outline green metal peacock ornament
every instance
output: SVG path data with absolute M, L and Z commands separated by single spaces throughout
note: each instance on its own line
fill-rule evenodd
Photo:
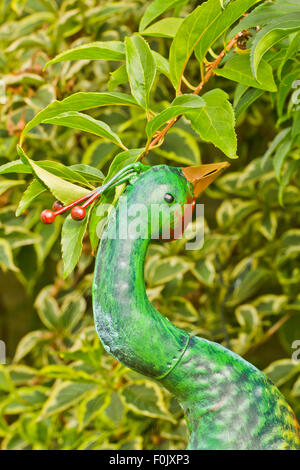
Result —
M 243 449 L 300 450 L 299 426 L 293 412 L 277 388 L 261 371 L 239 356 L 221 345 L 190 334 L 178 328 L 156 310 L 147 298 L 144 279 L 144 261 L 151 237 L 164 239 L 164 226 L 161 222 L 154 232 L 149 217 L 151 207 L 158 205 L 170 214 L 171 226 L 173 230 L 183 222 L 185 205 L 191 203 L 220 173 L 227 163 L 221 163 L 181 169 L 164 165 L 150 167 L 137 163 L 123 169 L 105 185 L 67 207 L 56 207 L 56 212 L 44 211 L 42 221 L 50 224 L 54 217 L 71 207 L 73 219 L 82 219 L 85 215 L 85 207 L 107 189 L 125 182 L 129 182 L 113 213 L 109 218 L 97 254 L 93 286 L 93 304 L 96 329 L 105 349 L 121 362 L 132 369 L 158 381 L 176 397 L 184 410 L 189 432 L 188 449 Z M 122 237 L 118 236 L 125 203 L 129 214 L 130 207 L 140 203 L 145 205 L 143 230 L 133 236 Z M 171 211 L 173 204 L 178 204 L 182 211 Z M 82 206 L 76 205 L 86 199 Z

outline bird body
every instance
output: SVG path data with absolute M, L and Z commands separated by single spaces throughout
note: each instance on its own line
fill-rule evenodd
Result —
M 96 330 L 106 350 L 124 364 L 140 373 L 159 381 L 176 397 L 184 410 L 189 432 L 188 449 L 300 449 L 299 428 L 292 410 L 278 390 L 262 372 L 236 354 L 218 344 L 190 334 L 178 328 L 156 310 L 147 298 L 144 279 L 144 261 L 151 238 L 161 238 L 164 229 L 163 222 L 154 229 L 149 218 L 150 208 L 159 204 L 167 214 L 170 210 L 171 197 L 165 198 L 166 194 L 173 196 L 174 202 L 182 208 L 195 197 L 195 181 L 180 169 L 162 165 L 148 169 L 139 175 L 134 183 L 128 185 L 116 208 L 110 217 L 102 238 L 97 255 L 93 287 L 93 305 Z M 122 226 L 132 221 L 140 204 L 147 209 L 140 212 L 140 229 L 125 237 L 119 233 Z M 177 210 L 171 218 L 172 229 L 181 222 L 182 212 Z M 205 177 L 211 179 L 210 172 Z

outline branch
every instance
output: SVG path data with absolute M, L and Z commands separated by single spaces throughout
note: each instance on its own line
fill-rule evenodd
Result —
M 199 85 L 194 89 L 193 94 L 198 95 L 204 86 L 215 74 L 215 70 L 219 65 L 221 61 L 229 50 L 236 45 L 237 41 L 242 33 L 238 33 L 229 41 L 225 47 L 217 57 L 216 60 L 209 64 L 207 68 L 207 71 Z M 148 142 L 146 146 L 145 150 L 141 156 L 140 159 L 144 158 L 149 152 L 152 149 L 156 146 L 162 144 L 164 139 L 165 135 L 169 130 L 177 121 L 181 116 L 177 116 L 169 121 L 163 129 L 156 134 L 152 141 Z

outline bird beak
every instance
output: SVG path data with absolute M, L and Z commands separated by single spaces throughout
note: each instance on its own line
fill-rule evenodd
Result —
M 221 162 L 219 163 L 205 164 L 198 166 L 193 166 L 182 168 L 181 169 L 186 179 L 193 185 L 194 189 L 194 196 L 195 198 L 199 196 L 221 173 L 226 167 L 231 165 L 227 162 Z

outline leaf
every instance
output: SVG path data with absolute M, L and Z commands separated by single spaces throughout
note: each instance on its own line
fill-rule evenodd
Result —
M 176 90 L 180 90 L 181 82 L 187 63 L 195 48 L 197 58 L 201 63 L 208 50 L 213 44 L 226 30 L 232 24 L 249 8 L 259 0 L 237 0 L 231 3 L 223 10 L 219 0 L 208 0 L 199 6 L 189 15 L 185 19 L 177 32 L 170 49 L 170 71 L 173 84 Z
M 133 97 L 124 93 L 112 92 L 95 93 L 93 92 L 79 92 L 68 97 L 61 101 L 54 101 L 41 111 L 30 121 L 26 125 L 21 135 L 20 144 L 21 146 L 25 137 L 30 130 L 36 126 L 44 122 L 45 119 L 49 119 L 65 112 L 72 111 L 82 111 L 96 107 L 112 105 L 127 106 L 137 106 L 137 104 Z
M 136 100 L 144 109 L 149 110 L 149 103 L 150 93 L 156 73 L 156 62 L 146 41 L 141 36 L 135 35 L 131 37 L 126 37 L 125 41 L 126 47 L 126 66 L 131 90 L 132 94 Z
M 246 91 L 238 102 L 235 107 L 235 111 L 236 119 L 240 117 L 242 113 L 246 111 L 247 108 L 263 94 L 263 91 L 259 89 L 250 88 L 250 89 Z
M 237 141 L 234 128 L 235 124 L 235 119 L 233 109 L 231 104 L 228 100 L 228 95 L 220 89 L 214 89 L 204 94 L 202 97 L 206 103 L 206 106 L 194 112 L 187 113 L 186 116 L 191 122 L 193 129 L 198 132 L 201 138 L 205 141 L 211 142 L 222 151 L 230 158 L 237 158 L 236 154 L 237 148 Z
M 214 266 L 211 261 L 206 259 L 207 260 L 199 260 L 191 271 L 200 283 L 202 283 L 209 286 L 212 286 L 214 281 L 215 275 L 215 270 Z
M 20 201 L 16 212 L 16 216 L 18 216 L 22 214 L 37 197 L 41 194 L 46 191 L 46 187 L 37 179 L 34 179 L 30 184 L 24 193 Z
M 272 69 L 271 65 L 266 62 L 262 60 L 259 65 L 257 76 L 257 80 L 253 79 L 251 68 L 249 55 L 233 55 L 226 63 L 223 68 L 214 70 L 215 74 L 231 80 L 248 86 L 272 92 L 276 92 L 277 88 L 273 76 Z
M 270 157 L 276 149 L 278 146 L 285 138 L 287 136 L 291 129 L 289 126 L 288 128 L 284 129 L 278 133 L 271 143 L 267 150 L 262 157 L 261 164 L 261 168 L 265 168 L 268 161 Z
M 74 269 L 80 257 L 82 249 L 82 241 L 87 227 L 88 221 L 88 217 L 89 211 L 87 210 L 86 216 L 82 221 L 77 221 L 72 219 L 71 215 L 68 215 L 64 222 L 62 229 L 61 241 L 62 249 L 62 255 L 64 266 L 64 278 L 68 277 Z
M 8 270 L 14 271 L 15 272 L 20 271 L 18 270 L 20 269 L 15 266 L 11 249 L 11 247 L 7 240 L 3 239 L 0 239 L 0 265 L 1 269 L 5 272 Z
M 177 5 L 177 4 L 181 2 L 181 0 L 154 0 L 146 10 L 141 19 L 139 27 L 139 32 L 144 31 L 147 26 L 156 18 L 162 14 L 166 11 Z
M 32 173 L 31 167 L 25 164 L 20 160 L 16 160 L 12 162 L 9 162 L 0 166 L 0 174 L 15 173 L 22 173 L 28 174 Z
M 73 129 L 77 129 L 94 134 L 101 137 L 105 138 L 113 142 L 117 145 L 125 149 L 125 148 L 117 134 L 115 134 L 107 124 L 101 121 L 95 119 L 88 115 L 83 114 L 76 111 L 68 111 L 70 112 L 63 113 L 51 118 L 42 120 L 45 123 L 65 126 Z
M 170 79 L 170 75 L 169 64 L 168 60 L 163 57 L 162 55 L 155 51 L 152 51 L 153 56 L 155 60 L 157 69 L 157 72 L 162 74 L 166 76 L 166 77 Z
M 244 276 L 235 283 L 235 288 L 232 294 L 227 303 L 229 307 L 235 306 L 240 303 L 252 296 L 266 281 L 269 277 L 268 273 L 265 269 L 257 268 L 247 272 Z
M 284 162 L 287 157 L 290 150 L 292 146 L 292 143 L 290 139 L 286 140 L 284 140 L 278 147 L 275 153 L 273 160 L 273 164 L 277 180 L 280 181 L 281 172 Z
M 159 21 L 149 27 L 141 32 L 140 34 L 144 36 L 156 37 L 173 38 L 176 34 L 183 21 L 183 18 L 175 18 L 169 17 L 171 18 L 166 18 Z
M 258 67 L 261 60 L 264 54 L 273 46 L 278 42 L 288 35 L 294 32 L 299 30 L 300 18 L 300 10 L 298 13 L 296 12 L 286 15 L 277 20 L 271 21 L 271 23 L 264 27 L 256 36 L 254 40 L 253 44 L 251 48 L 251 64 L 253 73 L 256 78 L 257 75 Z
M 21 185 L 22 185 L 26 182 L 23 180 L 17 180 L 1 179 L 0 182 L 0 195 L 4 194 L 6 191 L 14 187 Z
M 182 95 L 177 97 L 176 97 L 169 107 L 164 110 L 151 120 L 147 123 L 146 130 L 147 136 L 150 137 L 164 124 L 173 118 L 193 109 L 204 107 L 206 103 L 201 97 L 194 95 Z
M 282 73 L 283 68 L 286 63 L 288 60 L 293 58 L 296 53 L 300 50 L 300 30 L 293 38 L 291 41 L 289 46 L 285 53 L 284 58 L 282 59 L 277 71 L 278 78 L 281 79 Z
M 296 374 L 299 369 L 299 365 L 296 360 L 288 359 L 282 359 L 275 361 L 268 366 L 263 372 L 274 382 L 276 386 L 280 386 Z
M 66 382 L 57 382 L 51 391 L 51 394 L 44 406 L 41 413 L 41 417 L 45 418 L 54 414 L 60 413 L 65 410 L 69 408 L 80 401 L 84 397 L 86 393 L 95 386 L 91 384 L 78 383 Z
M 112 72 L 110 72 L 110 78 L 108 82 L 108 87 L 109 91 L 113 91 L 114 89 L 120 85 L 128 82 L 128 76 L 126 68 L 126 64 L 124 64 Z
M 150 285 L 164 284 L 176 278 L 181 279 L 188 270 L 193 267 L 193 264 L 184 260 L 183 258 L 173 256 L 163 259 L 159 259 L 152 265 L 148 276 Z
M 39 330 L 35 330 L 28 333 L 24 336 L 18 344 L 14 358 L 14 362 L 17 363 L 31 351 L 40 343 L 44 341 L 46 341 L 50 339 L 50 337 L 47 337 L 47 332 Z
M 88 394 L 86 398 L 80 403 L 78 409 L 78 413 L 79 431 L 81 431 L 100 413 L 102 409 L 104 409 L 107 404 L 108 399 L 108 395 L 104 393 L 100 393 L 98 389 Z
M 195 165 L 200 164 L 201 160 L 199 146 L 196 139 L 189 133 L 183 129 L 176 127 L 172 127 L 168 132 L 165 137 L 164 142 L 162 146 L 152 151 L 162 157 L 180 164 L 189 165 Z
M 266 211 L 263 216 L 258 226 L 258 229 L 267 240 L 273 240 L 276 234 L 277 226 L 277 218 L 275 213 L 270 211 Z
M 86 303 L 84 298 L 75 293 L 73 293 L 66 296 L 61 307 L 61 323 L 64 328 L 70 331 L 78 324 L 85 312 L 86 308 Z
M 108 181 L 117 173 L 123 168 L 128 165 L 132 163 L 134 163 L 138 161 L 144 150 L 144 148 L 140 148 L 138 149 L 133 149 L 127 150 L 116 155 L 109 168 L 108 173 L 106 177 L 104 182 Z
M 27 157 L 22 148 L 18 145 L 17 150 L 20 157 L 23 162 L 31 167 L 34 174 L 49 190 L 57 199 L 65 204 L 68 204 L 81 197 L 89 193 L 89 191 L 66 181 L 39 167 L 36 163 Z
M 241 305 L 235 310 L 235 314 L 237 319 L 239 323 L 247 332 L 251 333 L 251 332 L 256 330 L 260 322 L 258 313 L 256 309 L 253 305 L 249 304 L 243 304 L 245 305 Z
M 295 382 L 293 387 L 292 390 L 292 395 L 295 397 L 299 397 L 300 395 L 300 378 L 299 376 L 296 382 Z
M 121 395 L 129 409 L 140 415 L 163 419 L 170 421 L 174 421 L 172 417 L 169 413 L 163 401 L 163 395 L 161 389 L 156 384 L 148 382 L 144 383 L 133 383 L 124 387 Z
M 125 55 L 124 44 L 119 41 L 114 41 L 100 42 L 101 41 L 82 45 L 77 47 L 63 52 L 59 54 L 54 58 L 46 63 L 45 68 L 53 64 L 64 61 L 71 60 L 113 60 L 117 61 L 125 59 Z
M 55 329 L 59 326 L 61 313 L 57 302 L 55 298 L 51 294 L 52 289 L 53 291 L 53 286 L 47 286 L 41 290 L 35 301 L 34 305 L 42 322 L 47 328 L 51 330 Z

